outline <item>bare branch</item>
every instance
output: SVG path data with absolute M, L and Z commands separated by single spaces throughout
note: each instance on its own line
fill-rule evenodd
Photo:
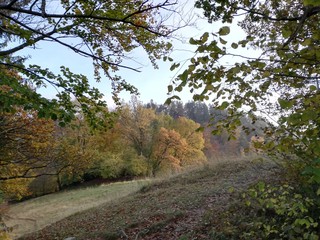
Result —
M 14 0 L 12 1 L 8 4 L 8 8 L 9 7 L 13 6 L 17 1 L 18 3 L 18 0 Z
M 46 0 L 42 0 L 41 7 L 41 9 L 42 17 L 45 18 L 47 14 L 46 13 Z
M 249 13 L 260 16 L 265 19 L 272 21 L 297 21 L 301 19 L 301 16 L 295 17 L 283 17 L 279 18 L 271 17 L 268 15 L 264 13 L 257 11 L 253 9 L 249 9 L 240 7 L 236 9 L 241 10 L 242 10 L 246 12 L 247 13 Z
M 105 59 L 89 53 L 76 48 L 76 47 L 70 45 L 61 41 L 57 38 L 50 36 L 57 32 L 58 31 L 54 30 L 48 33 L 43 33 L 28 26 L 11 17 L 6 17 L 19 24 L 25 28 L 38 34 L 42 35 L 34 40 L 40 39 L 37 41 L 43 40 L 46 38 L 53 40 L 53 41 L 58 43 L 63 46 L 64 46 L 85 57 L 89 57 L 95 60 L 98 60 L 107 64 L 127 69 L 132 70 L 137 72 L 141 72 L 140 71 L 134 68 L 119 64 L 110 62 L 105 60 Z M 0 56 L 5 56 L 5 55 L 13 53 L 22 49 L 25 47 L 30 46 L 31 44 L 27 42 L 13 49 L 6 51 L 0 52 Z M 8 52 L 6 54 L 2 53 L 4 52 Z M 2 15 L 1 12 L 0 15 Z
M 31 5 L 29 9 L 31 12 L 34 6 L 39 0 L 35 0 Z
M 284 48 L 289 45 L 291 41 L 295 39 L 297 35 L 302 28 L 306 20 L 310 17 L 314 15 L 319 13 L 320 11 L 320 7 L 311 7 L 309 6 L 304 8 L 304 12 L 302 16 L 299 17 L 299 24 L 296 28 L 295 30 L 288 39 L 283 45 L 283 49 Z
M 26 42 L 16 47 L 12 48 L 8 50 L 2 51 L 0 51 L 0 56 L 6 56 L 14 53 L 25 48 L 35 44 L 36 43 L 55 33 L 56 32 L 55 30 L 50 32 L 49 32 L 45 35 L 40 36 L 34 39 L 32 39 L 28 42 Z M 2 15 L 1 12 L 0 15 Z
M 138 15 L 156 9 L 163 8 L 176 5 L 178 3 L 176 2 L 171 3 L 167 0 L 162 3 L 155 5 L 142 9 L 143 2 L 138 10 L 133 12 L 122 18 L 109 17 L 97 15 L 93 15 L 93 11 L 89 14 L 66 14 L 68 13 L 58 14 L 46 13 L 45 8 L 45 0 L 42 0 L 41 8 L 41 12 L 33 11 L 32 9 L 33 5 L 39 0 L 36 0 L 29 9 L 27 9 L 6 5 L 0 5 L 0 9 L 13 11 L 15 12 L 22 13 L 34 16 L 38 16 L 43 18 L 47 18 L 56 19 L 56 18 L 63 19 L 85 19 L 100 20 L 116 22 L 120 22 L 132 25 L 139 28 L 142 28 L 156 35 L 165 37 L 169 34 L 163 34 L 160 32 L 154 30 L 148 26 L 142 26 L 135 23 L 129 20 L 133 16 Z M 68 10 L 70 10 L 70 6 Z

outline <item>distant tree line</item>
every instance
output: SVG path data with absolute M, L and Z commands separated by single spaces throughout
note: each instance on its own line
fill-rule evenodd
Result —
M 15 112 L 9 112 L 0 116 L 0 189 L 5 198 L 12 199 L 19 199 L 29 196 L 36 196 L 59 190 L 68 185 L 87 180 L 97 178 L 115 179 L 125 177 L 152 177 L 161 174 L 169 174 L 181 171 L 190 167 L 206 163 L 207 159 L 203 151 L 205 144 L 203 133 L 195 131 L 201 126 L 192 120 L 184 117 L 175 119 L 164 113 L 158 113 L 154 110 L 144 106 L 134 97 L 130 103 L 113 113 L 113 126 L 109 129 L 91 129 L 80 113 L 70 125 L 62 127 L 55 121 L 38 117 L 36 112 L 16 108 Z
M 152 101 L 144 105 L 134 96 L 130 102 L 113 112 L 113 124 L 111 128 L 92 129 L 79 111 L 75 120 L 69 126 L 61 127 L 58 122 L 48 119 L 39 118 L 36 112 L 16 108 L 15 112 L 2 113 L 0 117 L 0 143 L 2 151 L 0 153 L 0 190 L 4 197 L 10 199 L 20 199 L 29 196 L 37 196 L 56 191 L 73 184 L 93 179 L 113 179 L 143 177 L 152 177 L 160 175 L 176 173 L 192 167 L 205 164 L 209 161 L 216 161 L 223 157 L 246 155 L 251 145 L 251 137 L 259 133 L 258 129 L 247 135 L 245 128 L 262 127 L 251 123 L 243 116 L 243 128 L 236 129 L 236 138 L 231 139 L 225 130 L 219 135 L 212 135 L 216 125 L 208 123 L 226 116 L 226 112 L 219 110 L 200 102 L 189 102 L 185 104 L 181 102 L 174 102 L 170 105 L 156 104 Z
M 228 111 L 216 109 L 213 105 L 198 101 L 190 101 L 184 104 L 182 101 L 172 101 L 170 105 L 162 104 L 157 104 L 152 100 L 148 103 L 144 107 L 153 109 L 158 113 L 163 113 L 168 115 L 175 119 L 182 117 L 185 117 L 199 123 L 202 127 L 205 140 L 205 147 L 204 151 L 208 159 L 216 160 L 224 156 L 228 156 L 232 155 L 236 156 L 249 154 L 250 150 L 252 147 L 252 140 L 259 136 L 263 138 L 264 134 L 263 129 L 268 125 L 262 118 L 258 119 L 253 122 L 249 117 L 243 116 L 240 118 L 241 126 L 236 129 L 234 137 L 230 138 L 230 134 L 224 130 L 218 134 L 216 134 L 216 124 L 220 121 L 228 117 Z

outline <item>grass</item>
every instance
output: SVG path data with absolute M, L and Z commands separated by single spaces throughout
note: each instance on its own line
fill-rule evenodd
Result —
M 209 165 L 202 169 L 195 170 L 188 173 L 179 175 L 163 181 L 145 185 L 136 193 L 101 204 L 96 207 L 76 213 L 41 230 L 20 238 L 25 240 L 44 239 L 64 239 L 68 237 L 74 237 L 78 240 L 85 239 L 156 239 L 211 239 L 207 229 L 219 219 L 212 219 L 227 208 L 230 203 L 230 188 L 234 188 L 236 192 L 245 189 L 259 180 L 273 178 L 278 169 L 272 163 L 256 163 L 249 161 L 234 161 L 213 165 Z M 69 202 L 71 208 L 74 203 L 73 199 L 67 198 Z M 64 204 L 57 201 L 58 206 Z M 96 201 L 93 196 L 90 201 Z
M 30 232 L 36 231 L 44 227 L 76 213 L 102 204 L 113 200 L 121 198 L 139 190 L 143 187 L 149 185 L 152 180 L 137 180 L 135 181 L 121 182 L 75 190 L 65 191 L 44 196 L 13 205 L 11 206 L 6 218 L 6 223 L 8 226 L 13 228 L 13 232 L 12 236 L 16 238 Z

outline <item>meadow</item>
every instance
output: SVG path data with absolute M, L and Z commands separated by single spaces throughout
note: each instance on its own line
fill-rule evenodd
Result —
M 15 237 L 22 236 L 18 239 L 65 239 L 69 237 L 75 237 L 75 239 L 202 239 L 208 239 L 212 226 L 221 224 L 217 218 L 231 204 L 236 193 L 242 191 L 260 180 L 274 179 L 279 170 L 275 165 L 269 162 L 257 162 L 242 160 L 234 160 L 222 163 L 206 165 L 202 168 L 174 176 L 165 180 L 157 181 L 145 180 L 119 183 L 91 188 L 53 194 L 24 202 L 13 206 L 9 214 L 18 213 L 21 219 L 29 217 L 35 219 L 36 223 L 30 221 L 29 225 L 20 226 L 14 230 Z M 43 230 L 35 232 L 38 228 Z
M 83 188 L 79 189 L 62 191 L 57 193 L 47 195 L 15 204 L 11 205 L 5 217 L 7 226 L 13 228 L 12 236 L 16 238 L 28 233 L 36 231 L 78 212 L 86 210 L 90 208 L 96 207 L 104 203 L 121 198 L 139 190 L 143 187 L 151 183 L 151 180 L 148 179 L 144 180 L 138 180 L 105 184 L 99 186 Z

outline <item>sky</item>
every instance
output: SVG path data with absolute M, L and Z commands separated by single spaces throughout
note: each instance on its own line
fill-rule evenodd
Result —
M 116 74 L 120 75 L 130 83 L 137 87 L 140 93 L 139 97 L 145 104 L 151 100 L 161 105 L 169 96 L 167 93 L 167 87 L 179 72 L 184 70 L 183 67 L 170 72 L 171 62 L 158 61 L 159 69 L 154 69 L 151 63 L 148 59 L 147 54 L 140 49 L 137 49 L 129 55 L 140 64 L 128 63 L 128 66 L 139 67 L 141 72 L 136 72 L 126 69 L 122 69 Z M 38 44 L 36 49 L 26 49 L 21 53 L 30 56 L 29 63 L 34 63 L 46 67 L 55 72 L 59 71 L 60 66 L 64 66 L 69 67 L 72 72 L 82 74 L 87 76 L 93 86 L 98 87 L 105 95 L 105 99 L 112 108 L 114 104 L 111 97 L 111 90 L 110 81 L 104 77 L 100 83 L 95 82 L 93 78 L 93 69 L 91 60 L 80 56 L 69 50 L 57 44 L 44 42 Z M 202 16 L 202 11 L 193 9 L 193 1 L 189 0 L 185 7 L 184 12 L 189 14 L 192 9 L 194 10 L 194 26 L 184 27 L 174 34 L 183 37 L 184 41 L 177 40 L 173 40 L 174 49 L 170 56 L 174 59 L 174 62 L 181 62 L 181 66 L 185 62 L 186 67 L 188 64 L 187 60 L 194 56 L 195 47 L 188 43 L 189 37 L 198 38 L 205 32 L 213 33 L 218 32 L 222 25 L 218 23 L 209 24 L 206 20 L 196 16 Z M 40 89 L 39 92 L 47 97 L 52 98 L 57 94 L 56 90 L 48 86 L 48 89 Z M 180 95 L 182 102 L 192 101 L 192 96 L 186 88 Z M 239 38 L 242 34 L 238 30 L 230 34 L 229 39 Z M 126 103 L 131 99 L 130 94 L 123 92 L 120 96 Z

